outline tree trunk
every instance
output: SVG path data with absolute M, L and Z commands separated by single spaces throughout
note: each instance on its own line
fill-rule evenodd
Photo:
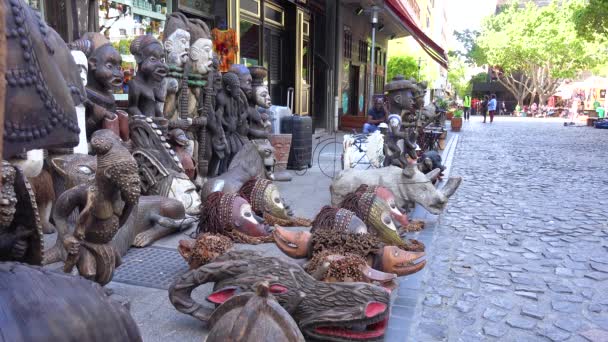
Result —
M 518 105 L 523 106 L 524 101 L 528 94 L 532 92 L 532 88 L 531 87 L 532 83 L 530 78 L 523 74 L 522 73 L 518 80 L 518 77 L 512 73 L 510 73 L 498 78 L 499 83 L 501 84 L 517 99 Z

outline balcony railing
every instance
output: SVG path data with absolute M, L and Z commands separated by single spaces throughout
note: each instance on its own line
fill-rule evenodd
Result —
M 112 0 L 113 2 L 129 6 L 132 10 L 133 14 L 141 15 L 163 21 L 166 20 L 166 14 L 167 13 L 163 13 L 163 7 L 159 5 L 154 5 L 146 0 Z M 166 7 L 164 11 L 166 12 Z

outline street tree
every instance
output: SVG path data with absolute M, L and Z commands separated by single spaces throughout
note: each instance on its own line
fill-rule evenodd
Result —
M 467 87 L 468 83 L 466 79 L 466 67 L 464 61 L 457 55 L 453 53 L 449 53 L 449 68 L 447 77 L 450 84 L 451 84 L 455 94 L 462 98 L 467 94 Z
M 484 19 L 483 27 L 476 41 L 479 48 L 483 50 L 483 59 L 478 60 L 494 66 L 499 70 L 497 80 L 513 93 L 521 106 L 525 97 L 530 94 L 537 94 L 541 104 L 554 94 L 562 79 L 576 76 L 580 72 L 592 68 L 599 63 L 602 51 L 598 43 L 586 41 L 578 36 L 572 17 L 581 7 L 581 1 L 571 0 L 553 4 L 541 8 L 532 3 L 522 7 L 515 5 L 507 6 L 500 14 Z
M 403 56 L 398 56 L 390 58 L 387 64 L 387 80 L 391 80 L 394 76 L 399 75 L 403 75 L 407 79 L 413 78 L 416 79 L 418 78 L 419 69 L 419 65 L 417 60 L 413 56 L 405 55 Z
M 608 18 L 608 0 L 589 0 L 584 7 L 579 8 L 574 14 L 573 18 L 575 23 L 577 32 L 579 36 L 591 41 L 598 40 L 604 40 L 608 38 L 608 21 L 605 19 Z

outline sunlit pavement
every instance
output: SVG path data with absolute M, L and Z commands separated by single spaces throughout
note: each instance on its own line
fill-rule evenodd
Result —
M 496 117 L 494 123 L 482 124 L 479 117 L 472 117 L 471 122 L 465 122 L 457 146 L 451 173 L 465 177 L 461 187 L 451 199 L 446 212 L 441 216 L 432 241 L 427 251 L 428 263 L 422 275 L 421 295 L 416 295 L 415 304 L 409 303 L 408 317 L 402 317 L 404 330 L 392 324 L 386 341 L 608 341 L 608 177 L 608 131 L 585 127 L 563 127 L 563 120 L 549 119 Z

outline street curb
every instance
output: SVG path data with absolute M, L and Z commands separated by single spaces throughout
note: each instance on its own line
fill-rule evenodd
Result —
M 412 318 L 415 314 L 419 304 L 420 298 L 423 293 L 422 281 L 428 271 L 426 268 L 421 271 L 412 275 L 398 278 L 399 286 L 391 296 L 391 313 L 384 341 L 391 342 L 402 342 L 408 340 L 413 322 Z M 427 256 L 431 255 L 433 243 L 437 229 L 441 221 L 441 215 L 433 215 L 419 206 L 418 205 L 412 213 L 412 218 L 425 220 L 426 225 L 425 229 L 420 232 L 409 234 L 411 238 L 417 239 L 425 244 Z M 459 139 L 459 134 L 453 134 L 441 155 L 445 166 L 444 177 L 437 187 L 440 188 L 444 186 L 450 175 L 456 149 Z

